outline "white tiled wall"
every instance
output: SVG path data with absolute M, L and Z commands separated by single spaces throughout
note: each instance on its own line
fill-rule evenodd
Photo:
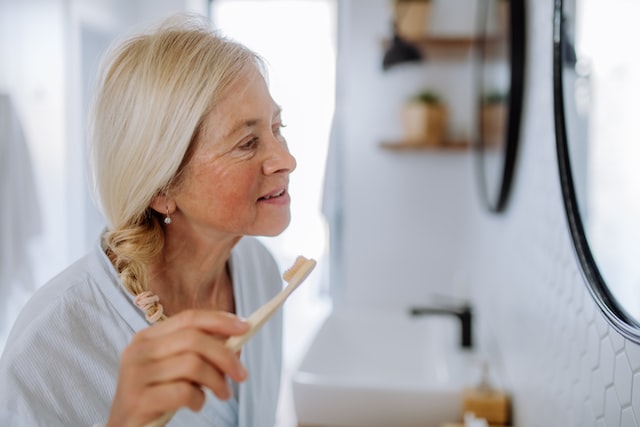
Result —
M 529 28 L 527 78 L 521 145 L 513 196 L 505 214 L 497 216 L 477 210 L 471 259 L 481 336 L 500 352 L 514 400 L 515 425 L 519 427 L 548 426 L 640 426 L 640 346 L 627 341 L 609 326 L 589 294 L 575 258 L 564 214 L 556 164 L 552 99 L 552 0 L 527 1 Z

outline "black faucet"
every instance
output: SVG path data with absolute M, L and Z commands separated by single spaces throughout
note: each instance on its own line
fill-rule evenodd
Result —
M 461 326 L 461 348 L 470 349 L 473 347 L 472 324 L 472 312 L 471 308 L 467 303 L 459 307 L 415 307 L 410 309 L 410 313 L 412 316 L 435 315 L 454 315 L 460 320 Z

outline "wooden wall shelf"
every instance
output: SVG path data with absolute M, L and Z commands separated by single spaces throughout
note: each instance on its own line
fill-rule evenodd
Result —
M 452 57 L 463 56 L 471 52 L 474 47 L 479 47 L 481 43 L 489 47 L 489 52 L 493 52 L 499 49 L 504 43 L 504 38 L 498 35 L 486 38 L 470 35 L 427 35 L 417 38 L 405 38 L 405 40 L 418 48 L 424 57 L 428 58 L 433 56 L 440 57 Z M 385 50 L 390 46 L 391 40 L 386 38 L 383 43 Z
M 468 49 L 478 42 L 478 38 L 473 36 L 456 36 L 434 35 L 426 35 L 426 36 L 414 39 L 406 40 L 409 42 L 420 46 L 429 47 L 442 47 Z
M 409 152 L 414 151 L 462 151 L 469 150 L 471 146 L 468 141 L 460 140 L 448 141 L 445 143 L 439 145 L 427 144 L 419 144 L 402 141 L 385 141 L 380 144 L 381 148 L 391 151 L 405 151 Z

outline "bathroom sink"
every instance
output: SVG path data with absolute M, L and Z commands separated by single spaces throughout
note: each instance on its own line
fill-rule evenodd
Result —
M 442 423 L 460 420 L 462 416 L 461 390 L 479 383 L 481 374 L 480 364 L 475 354 L 458 346 L 459 326 L 455 319 L 449 316 L 410 317 L 408 312 L 377 310 L 361 310 L 330 314 L 323 323 L 292 378 L 293 399 L 299 426 L 382 427 L 439 427 Z

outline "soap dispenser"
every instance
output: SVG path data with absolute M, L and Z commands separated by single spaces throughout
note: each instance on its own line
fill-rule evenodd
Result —
M 463 391 L 463 414 L 472 413 L 478 418 L 484 419 L 491 425 L 500 425 L 502 426 L 510 424 L 511 413 L 510 400 L 507 393 L 494 387 L 489 380 L 489 366 L 487 362 L 483 362 L 482 369 L 482 375 L 480 383 L 475 388 L 468 388 Z

